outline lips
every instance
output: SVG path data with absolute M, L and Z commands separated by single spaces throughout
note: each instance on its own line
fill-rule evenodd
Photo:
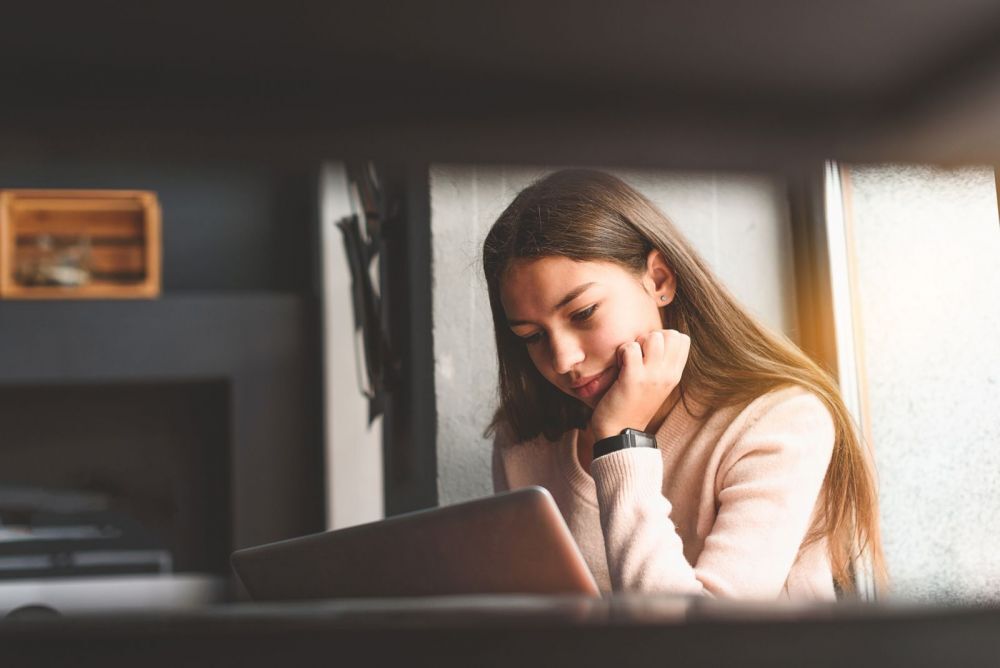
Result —
M 589 399 L 605 389 L 611 383 L 609 382 L 615 367 L 609 367 L 600 373 L 595 375 L 583 378 L 572 384 L 571 388 L 571 392 L 582 399 Z

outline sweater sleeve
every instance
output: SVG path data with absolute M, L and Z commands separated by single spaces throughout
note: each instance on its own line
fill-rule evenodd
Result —
M 764 409 L 723 454 L 714 480 L 717 514 L 694 567 L 685 559 L 682 541 L 670 519 L 671 503 L 662 495 L 663 463 L 659 450 L 637 449 L 616 452 L 595 460 L 592 465 L 612 586 L 615 591 L 659 591 L 733 598 L 772 599 L 779 596 L 807 532 L 831 456 L 834 438 L 833 422 L 824 404 L 812 394 L 801 392 Z M 700 493 L 697 481 L 692 493 Z

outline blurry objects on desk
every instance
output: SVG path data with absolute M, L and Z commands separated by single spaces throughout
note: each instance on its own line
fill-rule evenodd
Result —
M 57 491 L 31 487 L 0 484 L 0 580 L 27 578 L 45 578 L 101 575 L 171 573 L 173 566 L 172 553 L 152 533 L 126 514 L 108 508 L 108 499 L 98 494 Z
M 11 299 L 146 298 L 159 296 L 161 281 L 161 212 L 156 193 L 145 191 L 111 190 L 9 190 L 0 190 L 0 297 Z
M 34 247 L 29 252 L 26 245 L 17 255 L 16 281 L 25 286 L 64 286 L 69 287 L 86 285 L 90 280 L 90 245 L 89 236 L 83 235 L 57 238 L 50 235 L 40 235 L 33 240 Z

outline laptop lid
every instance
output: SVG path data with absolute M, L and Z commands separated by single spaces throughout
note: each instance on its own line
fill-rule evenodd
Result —
M 253 600 L 257 601 L 511 593 L 557 594 L 578 593 L 600 596 L 599 589 L 550 493 L 542 487 L 528 487 L 468 502 L 401 515 L 380 521 L 239 550 L 231 555 L 231 565 Z

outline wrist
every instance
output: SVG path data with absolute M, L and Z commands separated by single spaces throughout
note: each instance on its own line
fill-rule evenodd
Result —
M 593 456 L 594 460 L 611 453 L 626 449 L 637 448 L 645 449 L 649 448 L 656 449 L 657 445 L 654 435 L 633 428 L 625 428 L 617 434 L 596 440 L 593 447 Z
M 645 425 L 620 422 L 592 425 L 592 433 L 595 441 L 619 435 L 626 429 L 631 429 L 639 431 L 644 430 Z
M 595 442 L 601 440 L 620 434 L 625 427 L 597 427 L 595 426 L 593 430 L 593 435 Z

